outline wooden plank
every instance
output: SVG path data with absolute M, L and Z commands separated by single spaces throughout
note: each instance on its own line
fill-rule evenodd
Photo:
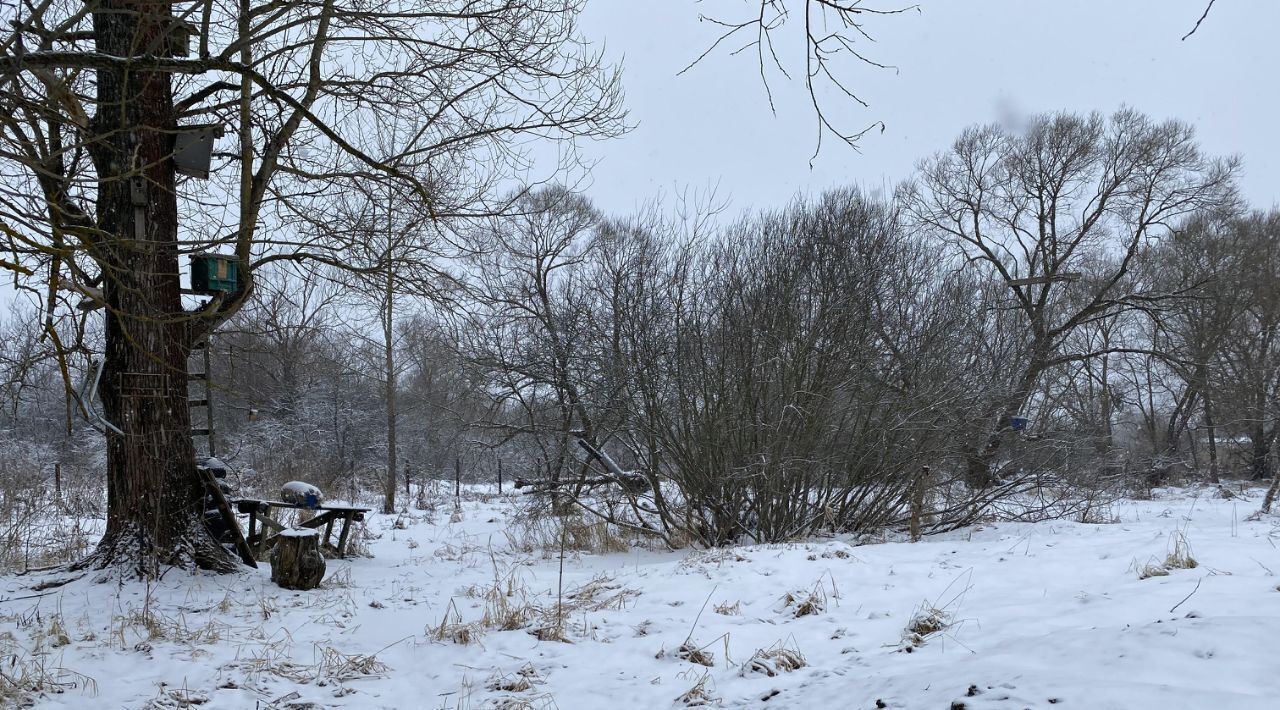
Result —
M 213 499 L 215 506 L 226 522 L 233 535 L 233 539 L 238 553 L 243 561 L 251 567 L 257 568 L 257 562 L 240 528 L 239 523 L 217 481 L 209 470 L 197 468 L 198 473 L 203 477 L 206 488 Z
M 261 528 L 257 548 L 257 555 L 260 559 L 269 549 L 268 543 L 272 541 L 278 534 L 286 529 L 283 525 L 271 518 L 266 512 L 259 515 L 259 521 Z M 269 533 L 270 529 L 277 532 L 273 535 Z
M 346 555 L 346 548 L 353 514 L 348 514 L 343 517 L 343 523 L 337 547 L 337 556 L 344 559 Z
M 325 528 L 322 544 L 328 545 L 331 537 L 334 523 L 336 516 L 330 518 Z

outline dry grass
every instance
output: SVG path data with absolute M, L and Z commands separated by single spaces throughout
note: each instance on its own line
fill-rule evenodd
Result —
M 527 663 L 514 673 L 496 673 L 486 682 L 486 687 L 489 691 L 515 693 L 529 691 L 535 685 L 544 682 L 531 664 Z
M 489 699 L 481 706 L 487 710 L 556 710 L 558 707 L 553 698 L 548 692 L 540 695 L 530 696 L 505 696 Z
M 807 661 L 797 648 L 789 648 L 780 642 L 767 649 L 758 649 L 743 665 L 740 671 L 741 675 L 759 674 L 772 677 L 795 671 L 807 665 Z
M 316 670 L 316 678 L 322 686 L 327 681 L 340 683 L 361 678 L 377 678 L 386 677 L 391 668 L 376 658 L 376 654 L 346 654 L 332 647 L 327 647 L 321 650 Z
M 637 591 L 625 588 L 610 577 L 603 575 L 598 575 L 591 580 L 569 591 L 564 594 L 564 611 L 569 612 L 587 611 L 592 612 L 614 609 L 620 610 L 625 609 L 626 600 L 638 595 Z
M 691 688 L 677 697 L 674 701 L 687 707 L 719 707 L 722 703 L 722 699 L 714 695 L 714 682 L 711 678 L 710 673 L 706 671 Z
M 778 611 L 787 613 L 796 618 L 822 614 L 827 609 L 828 599 L 825 587 L 819 582 L 812 590 L 806 591 L 788 592 L 779 600 Z
M 1169 550 L 1163 562 L 1159 563 L 1153 558 L 1146 563 L 1140 564 L 1135 561 L 1131 568 L 1136 571 L 1139 579 L 1143 580 L 1151 578 L 1168 576 L 1172 570 L 1197 568 L 1199 564 L 1193 555 L 1188 541 L 1182 532 L 1175 532 L 1170 536 Z
M 470 623 L 463 623 L 461 615 L 452 599 L 451 599 L 439 624 L 426 630 L 428 637 L 439 642 L 450 642 L 461 645 L 468 645 L 479 641 L 480 624 Z
M 714 667 L 714 654 L 706 651 L 698 647 L 689 641 L 685 641 L 674 653 L 675 657 L 689 662 L 708 667 Z
M 126 649 L 131 648 L 138 649 L 154 641 L 161 640 L 190 645 L 202 644 L 211 645 L 223 641 L 231 628 L 220 619 L 212 618 L 201 621 L 192 621 L 184 612 L 170 616 L 158 610 L 158 606 L 152 594 L 152 589 L 148 587 L 141 606 L 128 606 L 123 613 L 113 616 L 110 625 L 110 638 L 119 648 Z M 230 602 L 226 597 L 213 608 L 219 609 L 230 608 Z
M 22 505 L 0 510 L 0 571 L 19 571 L 49 567 L 81 559 L 90 553 L 101 534 L 102 521 L 94 519 L 87 520 L 58 513 L 55 508 L 43 508 L 36 505 Z
M 60 694 L 76 690 L 90 696 L 97 695 L 97 682 L 93 678 L 50 662 L 50 654 L 39 642 L 35 649 L 30 650 L 19 644 L 12 632 L 0 632 L 0 706 L 13 707 L 29 707 L 35 696 L 43 694 Z
M 1178 569 L 1192 569 L 1198 567 L 1198 562 L 1193 556 L 1189 543 L 1182 532 L 1174 532 L 1170 539 L 1170 550 L 1164 562 L 1164 567 L 1169 570 Z
M 728 602 L 717 604 L 713 607 L 713 611 L 717 614 L 729 616 L 734 616 L 741 615 L 741 600 L 730 605 Z
M 923 646 L 930 637 L 945 631 L 952 626 L 952 617 L 948 612 L 926 602 L 920 605 L 913 614 L 904 631 L 904 643 L 907 649 Z
M 512 518 L 512 528 L 505 532 L 512 549 L 529 553 L 541 551 L 544 556 L 559 553 L 561 546 L 568 551 L 595 554 L 625 552 L 645 541 L 637 535 L 628 536 L 619 528 L 602 520 L 590 519 L 581 514 L 559 516 L 549 515 L 542 511 L 530 510 Z
M 509 581 L 505 589 L 497 583 L 484 594 L 485 605 L 484 612 L 480 622 L 484 627 L 505 631 L 510 631 L 525 628 L 534 622 L 538 610 L 528 599 L 525 589 L 512 587 L 513 581 Z
M 560 624 L 554 624 L 538 626 L 528 632 L 540 641 L 551 641 L 565 643 L 570 643 L 564 629 Z
M 1134 567 L 1140 580 L 1144 580 L 1150 578 L 1168 576 L 1170 572 L 1164 567 L 1154 562 L 1154 560 L 1141 565 L 1134 563 Z
M 240 671 L 254 683 L 265 673 L 299 684 L 315 683 L 318 687 L 337 684 L 363 678 L 385 678 L 392 669 L 377 659 L 376 654 L 347 654 L 333 647 L 316 647 L 314 664 L 298 663 L 287 656 L 284 641 L 263 645 L 259 652 L 224 665 L 221 670 L 227 671 L 231 670 Z
M 678 563 L 676 569 L 682 573 L 699 573 L 710 578 L 707 568 L 712 567 L 719 568 L 727 564 L 750 561 L 749 559 L 731 548 L 713 548 L 713 549 L 693 551 Z

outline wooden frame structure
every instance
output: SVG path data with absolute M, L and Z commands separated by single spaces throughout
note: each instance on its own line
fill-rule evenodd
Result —
M 271 516 L 272 509 L 317 510 L 317 516 L 298 524 L 299 528 L 322 529 L 321 548 L 331 550 L 340 558 L 345 558 L 352 523 L 363 521 L 365 514 L 372 509 L 346 506 L 318 506 L 312 509 L 305 505 L 278 501 L 247 499 L 238 499 L 234 502 L 239 513 L 249 515 L 248 534 L 246 538 L 247 546 L 260 558 L 269 551 L 274 540 L 287 528 Z M 336 545 L 329 544 L 336 522 L 340 527 Z

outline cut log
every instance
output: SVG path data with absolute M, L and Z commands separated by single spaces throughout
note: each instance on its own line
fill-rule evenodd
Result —
M 319 548 L 320 532 L 313 529 L 285 530 L 278 536 L 270 558 L 272 568 L 271 579 L 279 586 L 286 589 L 308 590 L 318 587 L 324 576 L 326 565 Z

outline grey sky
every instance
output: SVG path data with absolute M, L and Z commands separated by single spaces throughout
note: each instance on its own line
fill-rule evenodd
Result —
M 864 137 L 860 153 L 829 140 L 810 169 L 815 137 L 813 116 L 799 85 L 771 72 L 777 115 L 771 114 L 752 54 L 733 56 L 722 50 L 683 76 L 676 74 L 716 39 L 716 27 L 698 20 L 699 14 L 740 19 L 756 0 L 589 0 L 581 29 L 616 59 L 625 56 L 624 85 L 635 131 L 623 138 L 586 146 L 587 154 L 599 160 L 585 190 L 599 206 L 612 213 L 627 213 L 661 193 L 716 186 L 734 214 L 744 209 L 779 206 L 797 194 L 855 182 L 873 190 L 908 178 L 916 160 L 948 145 L 966 125 L 1056 110 L 1109 112 L 1126 103 L 1155 117 L 1178 117 L 1194 123 L 1208 152 L 1244 156 L 1243 193 L 1257 208 L 1280 203 L 1277 73 L 1280 68 L 1280 0 L 1219 0 L 1201 29 L 1187 41 L 1180 41 L 1203 11 L 1207 0 L 919 0 L 920 12 L 868 19 L 867 28 L 878 41 L 861 48 L 875 60 L 896 66 L 898 72 L 855 66 L 849 82 L 872 106 L 866 109 L 829 103 L 851 129 L 883 119 L 888 129 Z M 804 49 L 781 38 L 785 61 L 796 71 Z M 0 307 L 12 297 L 7 283 L 0 283 Z M 894 7 L 892 0 L 875 0 L 876 7 Z M 798 22 L 786 29 L 794 40 Z
M 1280 66 L 1280 3 L 1273 0 L 1219 0 L 1198 32 L 1183 42 L 1208 0 L 1082 0 L 1051 2 L 1024 0 L 919 0 L 920 12 L 868 19 L 867 28 L 878 41 L 862 48 L 878 61 L 897 66 L 898 72 L 856 67 L 850 82 L 872 107 L 843 109 L 850 128 L 883 119 L 888 130 L 867 135 L 859 153 L 829 141 L 810 169 L 815 137 L 813 118 L 798 87 L 773 73 L 777 116 L 770 113 L 752 53 L 731 57 L 724 51 L 681 77 L 675 75 L 716 37 L 714 26 L 698 22 L 698 14 L 741 18 L 755 0 L 591 0 L 583 20 L 583 30 L 616 57 L 625 55 L 624 85 L 635 131 L 621 139 L 588 147 L 599 161 L 586 192 L 609 212 L 627 212 L 660 192 L 718 184 L 720 197 L 731 197 L 731 211 L 780 205 L 796 194 L 854 182 L 874 189 L 908 177 L 916 160 L 948 145 L 966 125 L 1058 110 L 1111 112 L 1125 103 L 1156 118 L 1177 117 L 1195 123 L 1204 149 L 1217 154 L 1237 153 L 1245 157 L 1242 191 L 1255 206 L 1267 208 L 1280 201 L 1277 77 Z M 803 61 L 797 47 L 787 59 Z M 874 6 L 892 7 L 890 0 L 876 0 Z

